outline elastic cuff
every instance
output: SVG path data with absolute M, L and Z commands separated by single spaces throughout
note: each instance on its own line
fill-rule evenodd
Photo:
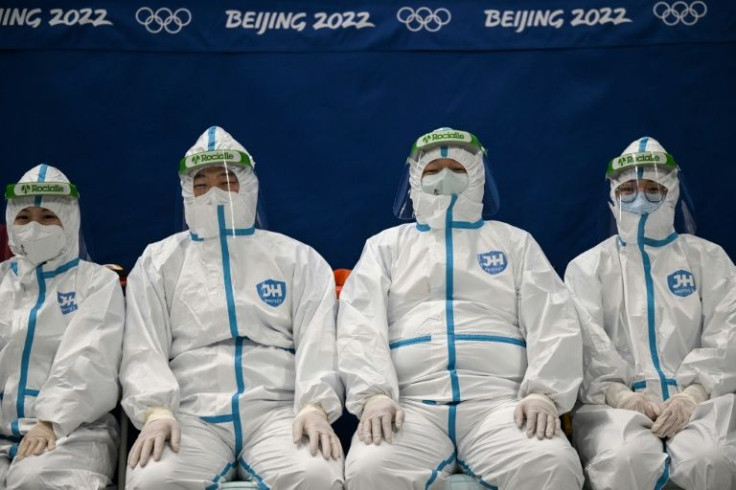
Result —
M 624 401 L 625 401 L 635 394 L 626 384 L 615 382 L 611 382 L 607 388 L 605 398 L 606 404 L 614 408 L 619 408 Z
M 705 389 L 701 384 L 693 383 L 684 389 L 680 394 L 688 397 L 693 400 L 697 404 L 701 403 L 708 400 L 708 395 Z
M 170 409 L 162 407 L 157 407 L 149 410 L 149 411 L 145 419 L 146 424 L 152 421 L 160 419 L 169 419 L 176 420 L 174 415 Z
M 315 404 L 306 404 L 299 410 L 299 414 L 306 411 L 317 411 L 321 413 L 325 416 L 326 419 L 328 419 L 328 415 L 326 411 L 319 405 Z
M 558 411 L 555 403 L 549 396 L 542 394 L 531 393 L 526 395 L 525 399 L 536 399 L 545 402 L 555 409 L 555 411 Z

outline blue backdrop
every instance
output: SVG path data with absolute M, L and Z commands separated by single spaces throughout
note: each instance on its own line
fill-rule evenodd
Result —
M 321 2 L 138 0 L 129 2 L 60 0 L 50 9 L 46 2 L 0 0 L 0 81 L 2 158 L 0 184 L 13 183 L 29 168 L 42 161 L 60 167 L 80 189 L 85 235 L 93 260 L 118 263 L 130 269 L 146 245 L 182 229 L 182 208 L 177 173 L 179 159 L 205 129 L 216 123 L 232 133 L 255 156 L 269 228 L 313 245 L 333 267 L 353 267 L 367 237 L 398 223 L 390 211 L 403 163 L 415 137 L 443 125 L 475 132 L 487 148 L 502 198 L 498 219 L 526 229 L 535 236 L 560 274 L 570 259 L 602 240 L 608 229 L 606 163 L 634 139 L 647 134 L 660 140 L 684 170 L 695 205 L 700 235 L 722 245 L 733 259 L 736 255 L 734 223 L 736 170 L 731 153 L 736 103 L 736 3 L 728 1 L 561 0 L 517 1 L 345 1 Z

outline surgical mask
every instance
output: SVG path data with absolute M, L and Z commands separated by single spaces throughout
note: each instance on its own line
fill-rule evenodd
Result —
M 619 200 L 619 205 L 622 211 L 640 215 L 646 214 L 650 214 L 657 210 L 663 203 L 664 199 L 658 202 L 652 202 L 648 200 L 643 192 L 639 192 L 634 200 L 630 202 L 626 202 Z
M 448 168 L 445 168 L 437 173 L 424 176 L 421 181 L 424 192 L 434 195 L 458 195 L 468 187 L 469 182 L 469 178 L 466 172 L 459 173 L 453 171 Z
M 11 225 L 11 231 L 14 235 L 15 240 L 21 251 L 21 255 L 35 266 L 57 257 L 61 252 L 65 245 L 66 241 L 62 227 L 57 225 L 43 225 L 37 222 L 33 221 L 23 225 Z
M 193 198 L 192 203 L 185 206 L 186 219 L 191 231 L 201 238 L 215 237 L 219 234 L 220 225 L 218 219 L 218 208 L 221 204 L 224 208 L 225 228 L 236 228 L 241 226 L 247 216 L 247 203 L 238 193 L 226 191 L 216 187 L 212 187 L 203 195 Z

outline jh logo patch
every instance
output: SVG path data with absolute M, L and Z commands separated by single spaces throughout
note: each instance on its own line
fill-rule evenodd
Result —
M 693 275 L 689 272 L 684 270 L 678 270 L 667 277 L 668 285 L 671 292 L 676 295 L 681 297 L 685 297 L 690 295 L 696 291 L 696 287 Z
M 256 285 L 259 296 L 268 306 L 276 307 L 282 304 L 286 297 L 286 286 L 285 282 L 268 279 Z
M 78 308 L 77 303 L 76 305 L 75 300 L 76 292 L 61 293 L 63 292 L 57 292 L 57 297 L 60 308 L 63 315 L 65 315 L 74 311 Z
M 482 253 L 477 255 L 478 262 L 481 268 L 486 272 L 492 275 L 498 274 L 504 271 L 507 266 L 507 262 L 505 254 L 500 251 L 488 251 L 490 252 Z

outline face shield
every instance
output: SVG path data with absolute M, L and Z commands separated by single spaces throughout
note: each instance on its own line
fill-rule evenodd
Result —
M 67 261 L 78 257 L 80 249 L 80 221 L 78 201 L 79 196 L 76 186 L 68 181 L 62 173 L 53 167 L 43 164 L 29 171 L 21 178 L 20 182 L 6 186 L 5 195 L 7 201 L 6 216 L 8 235 L 8 245 L 13 254 L 24 259 L 33 267 L 54 260 Z
M 498 211 L 500 202 L 495 180 L 485 157 L 486 151 L 478 139 L 472 133 L 446 128 L 441 128 L 418 138 L 414 144 L 406 161 L 394 201 L 393 212 L 396 217 L 403 220 L 414 220 L 416 214 L 411 196 L 412 190 L 412 167 L 416 175 L 419 166 L 425 167 L 432 162 L 427 161 L 427 156 L 437 154 L 437 159 L 451 157 L 448 148 L 461 149 L 482 161 L 482 170 L 479 174 L 483 180 L 482 189 L 482 218 L 488 219 Z M 465 174 L 455 171 L 450 167 L 415 179 L 415 191 L 435 195 L 460 195 L 469 187 L 473 188 L 473 168 L 468 168 Z
M 265 228 L 265 217 L 259 202 L 258 181 L 253 168 L 255 163 L 247 151 L 218 149 L 209 151 L 192 153 L 181 159 L 179 171 L 185 208 L 185 220 L 195 239 L 202 239 L 217 236 L 221 228 L 225 234 L 237 235 L 251 232 L 252 227 Z
M 626 214 L 639 216 L 650 215 L 665 207 L 670 226 L 674 220 L 675 230 L 693 233 L 696 228 L 691 202 L 683 181 L 680 170 L 673 157 L 662 149 L 657 141 L 642 137 L 638 146 L 645 147 L 650 141 L 656 149 L 627 152 L 609 162 L 606 177 L 611 184 L 609 200 L 619 226 L 626 221 Z

